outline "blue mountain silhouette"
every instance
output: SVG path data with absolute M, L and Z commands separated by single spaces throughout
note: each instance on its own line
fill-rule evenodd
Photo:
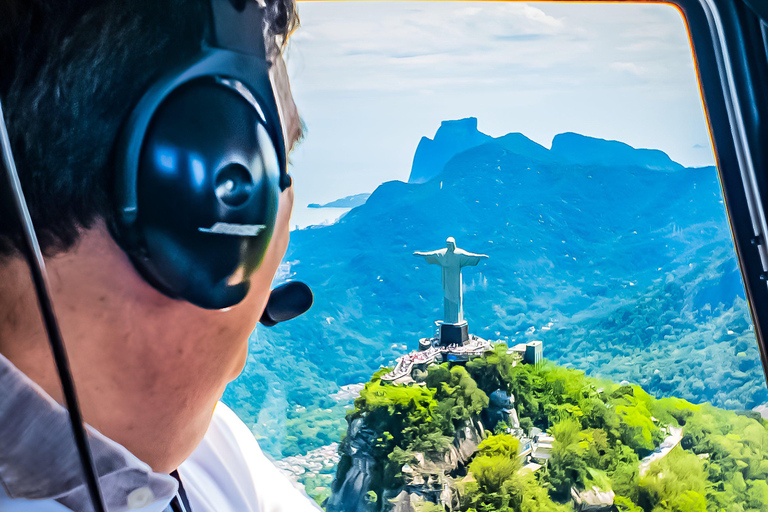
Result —
M 433 140 L 423 136 L 418 145 L 413 161 L 409 183 L 424 183 L 439 173 L 450 158 L 465 150 L 493 140 L 493 138 L 478 131 L 476 118 L 468 118 L 460 120 L 443 121 Z
M 652 170 L 669 171 L 679 171 L 685 167 L 673 161 L 662 151 L 651 149 L 637 149 L 622 142 L 600 139 L 569 132 L 560 134 L 554 137 L 551 150 L 544 147 L 520 133 L 510 133 L 496 139 L 477 130 L 477 118 L 470 118 L 442 122 L 433 139 L 422 137 L 418 146 L 413 160 L 409 183 L 424 183 L 441 173 L 449 160 L 460 153 L 472 148 L 488 144 L 497 145 L 522 157 L 538 161 L 557 162 L 565 165 L 636 167 Z
M 551 151 L 553 155 L 573 164 L 629 167 L 634 166 L 651 170 L 672 171 L 682 171 L 683 166 L 673 161 L 662 151 L 650 149 L 636 149 L 622 142 L 612 141 L 589 137 L 570 132 L 554 136 Z
M 304 280 L 315 290 L 316 302 L 310 312 L 297 320 L 260 331 L 261 364 L 285 378 L 289 403 L 307 404 L 345 384 L 366 381 L 379 366 L 416 347 L 418 338 L 432 335 L 442 312 L 440 270 L 411 255 L 413 251 L 440 249 L 451 235 L 461 248 L 491 256 L 477 267 L 465 269 L 465 312 L 472 334 L 509 343 L 543 339 L 547 358 L 598 376 L 635 382 L 654 393 L 733 408 L 750 407 L 768 400 L 715 167 L 685 168 L 660 151 L 633 148 L 625 144 L 568 133 L 556 136 L 550 151 L 516 132 L 496 139 L 478 132 L 475 118 L 443 122 L 433 139 L 421 139 L 409 183 L 394 181 L 381 184 L 362 206 L 353 209 L 333 226 L 295 231 L 286 259 L 286 277 Z M 291 378 L 298 371 L 304 378 Z

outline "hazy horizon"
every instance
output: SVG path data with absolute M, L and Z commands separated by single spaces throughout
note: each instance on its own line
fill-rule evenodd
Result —
M 292 225 L 305 226 L 344 212 L 306 209 L 308 203 L 324 203 L 349 195 L 372 191 L 385 180 L 407 180 L 415 150 L 422 135 L 432 138 L 443 120 L 477 117 L 479 130 L 495 137 L 518 131 L 548 149 L 556 133 L 570 132 L 624 142 L 638 148 L 660 149 L 682 165 L 695 167 L 715 164 L 686 29 L 680 13 L 670 5 L 610 4 L 571 5 L 546 3 L 470 2 L 315 2 L 299 4 L 302 25 L 289 42 L 286 59 L 296 102 L 307 129 L 305 139 L 290 158 L 296 185 L 296 205 Z

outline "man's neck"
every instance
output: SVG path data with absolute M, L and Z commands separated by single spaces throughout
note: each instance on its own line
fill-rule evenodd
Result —
M 237 306 L 221 311 L 207 310 L 164 296 L 146 283 L 135 270 L 127 257 L 112 239 L 102 222 L 83 233 L 77 246 L 71 251 L 46 260 L 53 301 L 70 361 L 76 388 L 85 420 L 100 432 L 121 444 L 157 471 L 171 472 L 192 452 L 206 432 L 216 403 L 228 383 L 240 373 L 247 357 L 248 339 L 267 301 L 270 285 L 287 243 L 287 228 L 280 245 L 271 245 L 262 265 L 251 281 L 252 292 Z M 0 352 L 61 404 L 60 387 L 26 265 L 21 257 L 0 263 L 0 311 L 5 312 L 0 318 Z
M 89 272 L 86 266 L 69 264 L 77 255 L 65 255 L 47 261 L 53 298 L 84 417 L 89 424 L 108 437 L 118 442 L 157 471 L 169 472 L 176 468 L 192 451 L 205 433 L 216 401 L 223 391 L 224 383 L 218 377 L 219 387 L 211 386 L 205 391 L 186 385 L 184 381 L 197 371 L 205 379 L 204 369 L 189 365 L 189 373 L 169 370 L 178 360 L 180 343 L 175 343 L 172 335 L 185 336 L 194 344 L 195 336 L 182 327 L 165 333 L 160 319 L 184 326 L 183 317 L 174 322 L 174 308 L 184 303 L 154 304 L 159 317 L 151 318 L 147 311 L 156 297 L 126 298 L 117 304 L 115 294 L 107 296 L 102 292 L 112 284 L 97 265 Z M 0 319 L 0 353 L 58 403 L 63 403 L 63 395 L 26 263 L 19 257 L 2 262 L 0 269 L 0 310 L 5 313 Z M 101 245 L 85 236 L 78 249 L 91 252 L 102 259 L 109 256 Z M 127 261 L 117 261 L 111 266 L 116 272 L 134 273 Z M 200 414 L 202 404 L 207 404 L 207 413 Z M 128 286 L 122 293 L 136 293 Z M 155 292 L 141 282 L 144 289 Z M 114 253 L 116 257 L 123 258 L 122 253 Z

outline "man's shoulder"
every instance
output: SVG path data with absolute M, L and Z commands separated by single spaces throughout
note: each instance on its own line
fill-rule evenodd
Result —
M 311 499 L 295 488 L 291 483 L 262 451 L 249 428 L 225 404 L 217 403 L 210 426 L 202 442 L 189 458 L 180 466 L 179 471 L 193 510 L 198 512 L 230 510 L 241 512 L 264 512 L 301 511 L 314 512 L 319 509 Z

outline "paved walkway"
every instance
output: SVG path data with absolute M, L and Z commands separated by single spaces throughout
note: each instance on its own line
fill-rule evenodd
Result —
M 652 453 L 640 461 L 639 468 L 639 473 L 641 477 L 647 472 L 650 467 L 651 463 L 664 457 L 676 446 L 680 443 L 683 437 L 683 431 L 682 427 L 672 427 L 670 430 L 670 435 L 664 439 L 658 448 Z

